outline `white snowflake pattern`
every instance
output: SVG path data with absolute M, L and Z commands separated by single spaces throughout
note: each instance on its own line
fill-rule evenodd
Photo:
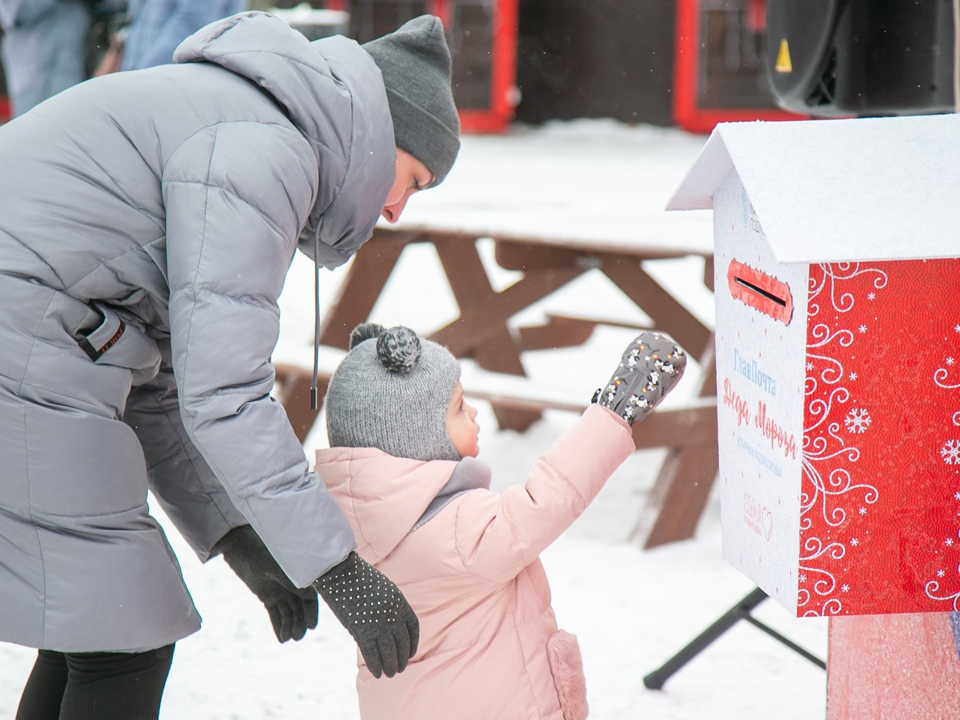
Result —
M 952 538 L 947 538 L 944 542 L 945 545 L 949 547 L 953 546 L 954 542 Z
M 938 577 L 944 577 L 945 573 L 945 571 L 941 569 L 942 570 L 938 570 L 936 574 L 937 574 Z
M 856 381 L 858 377 L 858 376 L 856 372 L 852 372 L 851 374 L 850 372 L 849 379 L 852 381 Z
M 955 326 L 955 332 L 960 333 L 960 324 L 959 324 Z
M 858 330 L 861 334 L 867 332 L 867 327 L 866 325 L 862 325 L 860 326 L 859 326 Z
M 868 411 L 862 408 L 852 408 L 845 419 L 845 422 L 848 432 L 853 433 L 862 434 L 870 425 L 872 420 Z
M 940 452 L 945 464 L 951 465 L 960 465 L 960 440 L 951 439 L 946 441 L 942 447 Z M 960 500 L 960 492 L 955 496 Z
M 808 362 L 806 365 L 806 370 L 808 371 L 812 371 L 814 367 L 813 363 L 812 362 Z
M 859 545 L 859 540 L 856 538 L 852 538 L 850 541 L 850 545 L 855 547 Z
M 800 574 L 798 580 L 799 578 L 799 582 L 803 583 L 806 582 L 806 575 L 804 574 Z
M 954 499 L 960 500 L 960 492 L 956 492 L 954 497 L 956 498 Z
M 953 357 L 947 357 L 945 361 L 946 365 L 951 366 L 953 365 L 955 361 Z
M 867 513 L 867 509 L 864 507 L 860 507 L 858 511 L 860 515 L 864 515 Z
M 867 299 L 870 300 L 874 300 L 876 296 L 875 293 L 871 292 L 869 294 L 868 292 Z
M 850 588 L 851 587 L 847 584 L 843 584 L 841 588 L 842 592 L 848 592 Z

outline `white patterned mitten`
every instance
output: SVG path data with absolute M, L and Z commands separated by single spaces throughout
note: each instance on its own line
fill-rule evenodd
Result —
M 669 337 L 660 333 L 643 332 L 628 345 L 615 372 L 606 386 L 597 390 L 592 401 L 608 408 L 619 415 L 630 425 L 640 421 L 656 407 L 682 376 L 686 363 L 686 353 Z

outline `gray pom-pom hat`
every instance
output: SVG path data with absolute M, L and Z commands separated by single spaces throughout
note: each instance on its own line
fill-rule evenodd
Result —
M 350 338 L 350 350 L 330 381 L 325 400 L 329 443 L 331 447 L 377 448 L 393 456 L 425 461 L 461 459 L 448 437 L 446 426 L 446 411 L 461 373 L 460 364 L 446 348 L 434 342 L 419 338 L 414 331 L 402 326 L 386 329 L 379 324 L 367 323 L 354 328 Z

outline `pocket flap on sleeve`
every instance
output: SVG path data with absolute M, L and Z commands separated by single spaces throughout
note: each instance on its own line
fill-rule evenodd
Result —
M 93 306 L 103 319 L 100 325 L 77 341 L 81 348 L 96 363 L 129 369 L 135 373 L 134 384 L 145 382 L 157 375 L 161 362 L 161 353 L 155 342 L 139 329 L 127 323 L 108 307 L 101 303 L 94 303 Z

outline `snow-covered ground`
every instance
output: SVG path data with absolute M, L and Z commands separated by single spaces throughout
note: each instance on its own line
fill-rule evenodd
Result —
M 583 650 L 592 720 L 813 719 L 825 717 L 825 672 L 747 623 L 738 624 L 673 677 L 660 692 L 645 690 L 642 680 L 754 587 L 721 558 L 718 503 L 712 498 L 694 539 L 644 552 L 629 537 L 659 469 L 662 450 L 637 452 L 619 469 L 584 515 L 543 557 L 561 626 L 577 635 Z M 701 148 L 704 138 L 666 129 L 624 126 L 604 120 L 551 124 L 539 129 L 516 128 L 503 137 L 465 137 L 460 160 L 443 186 L 412 200 L 408 223 L 441 216 L 474 227 L 506 227 L 615 242 L 674 243 L 689 247 L 711 247 L 710 213 L 664 214 L 660 210 Z M 216 720 L 265 718 L 343 720 L 358 718 L 354 688 L 355 652 L 351 639 L 324 607 L 319 628 L 300 643 L 276 644 L 264 609 L 219 558 L 202 566 L 165 518 L 161 517 L 205 625 L 201 632 L 178 643 L 161 716 L 167 720 Z M 371 318 L 387 325 L 404 324 L 426 333 L 456 316 L 456 307 L 429 247 L 409 247 Z M 610 375 L 632 331 L 601 326 L 581 348 L 526 354 L 524 363 L 543 391 L 583 400 Z M 480 403 L 481 457 L 494 469 L 494 489 L 522 482 L 534 461 L 575 419 L 570 413 L 551 412 L 524 434 L 499 431 L 490 408 Z M 644 315 L 594 271 L 520 315 L 516 323 L 535 323 L 545 311 L 642 321 Z M 283 297 L 283 332 L 275 358 L 310 365 L 312 333 L 312 268 L 303 258 L 294 262 Z M 651 263 L 648 269 L 706 322 L 712 322 L 711 297 L 701 288 L 702 262 L 681 260 Z M 756 610 L 756 617 L 824 659 L 827 651 L 827 620 L 794 618 L 769 599 Z M 20 693 L 36 651 L 0 643 L 0 720 L 14 717 Z M 323 274 L 322 301 L 328 306 L 345 269 Z M 308 453 L 326 442 L 322 418 L 306 442 Z M 511 283 L 516 275 L 491 270 L 496 289 Z M 490 246 L 481 242 L 481 253 L 489 260 Z M 338 353 L 324 348 L 328 361 Z

